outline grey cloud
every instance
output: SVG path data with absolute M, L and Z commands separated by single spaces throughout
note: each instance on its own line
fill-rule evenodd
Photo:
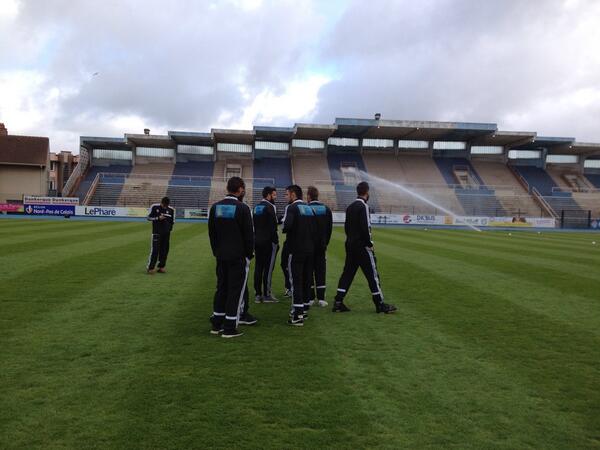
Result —
M 503 125 L 511 115 L 520 114 L 528 117 L 518 128 L 535 128 L 544 133 L 572 135 L 576 128 L 583 138 L 600 140 L 600 132 L 594 127 L 582 128 L 577 118 L 579 114 L 597 115 L 597 109 L 571 111 L 565 110 L 551 123 L 531 115 L 539 103 L 554 98 L 559 99 L 578 89 L 597 87 L 600 80 L 600 64 L 598 58 L 585 57 L 590 48 L 600 49 L 599 40 L 582 42 L 574 31 L 584 17 L 600 17 L 597 1 L 582 2 L 577 8 L 566 8 L 563 1 L 488 1 L 463 0 L 426 2 L 392 1 L 354 2 L 339 22 L 328 44 L 323 50 L 323 59 L 337 58 L 341 77 L 321 90 L 317 119 L 323 120 L 336 115 L 371 117 L 376 110 L 388 118 L 449 120 L 493 121 Z

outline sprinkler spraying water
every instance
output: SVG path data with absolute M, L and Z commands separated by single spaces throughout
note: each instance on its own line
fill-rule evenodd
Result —
M 359 171 L 363 179 L 368 180 L 373 186 L 383 186 L 403 191 L 429 205 L 440 210 L 456 219 L 458 215 L 418 193 L 400 184 L 389 181 L 363 171 Z M 470 228 L 481 233 L 481 229 L 471 224 L 465 224 Z

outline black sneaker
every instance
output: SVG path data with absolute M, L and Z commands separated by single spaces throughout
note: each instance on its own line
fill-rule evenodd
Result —
M 214 335 L 218 335 L 222 333 L 224 330 L 222 326 L 219 326 L 213 325 L 210 331 L 210 334 Z
M 332 312 L 350 312 L 350 309 L 341 301 L 335 301 L 332 310 Z
M 242 336 L 242 335 L 245 334 L 237 329 L 227 329 L 222 332 L 221 337 L 226 338 L 234 338 Z
M 278 299 L 271 295 L 268 295 L 263 297 L 263 302 L 266 303 L 278 303 L 279 301 Z
M 376 313 L 381 313 L 388 314 L 393 313 L 398 310 L 397 309 L 394 305 L 388 304 L 381 302 L 383 303 L 376 304 Z
M 291 298 L 292 296 L 292 291 L 289 289 L 285 289 L 284 297 Z
M 263 296 L 258 294 L 256 295 L 255 296 L 255 303 L 262 303 L 263 299 Z
M 209 320 L 211 322 L 212 326 L 210 333 L 210 334 L 217 335 L 223 332 L 223 321 L 221 320 L 217 320 L 215 316 L 211 316 Z
M 239 320 L 238 323 L 241 325 L 253 325 L 257 323 L 258 321 L 259 320 L 247 312 L 246 314 L 242 315 Z
M 297 326 L 299 327 L 304 325 L 304 316 L 299 314 L 293 314 L 288 320 L 288 324 L 293 326 Z

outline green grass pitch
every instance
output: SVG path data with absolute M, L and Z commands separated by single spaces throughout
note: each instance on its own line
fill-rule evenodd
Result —
M 0 233 L 0 448 L 352 448 L 600 448 L 600 235 L 522 232 L 485 232 L 384 228 L 373 230 L 385 300 L 400 307 L 397 315 L 375 315 L 365 280 L 359 273 L 346 301 L 353 312 L 337 315 L 316 307 L 302 329 L 286 325 L 288 303 L 250 306 L 261 321 L 241 338 L 230 341 L 208 334 L 214 284 L 214 266 L 205 224 L 179 223 L 174 230 L 167 275 L 147 276 L 144 272 L 150 241 L 149 224 L 138 222 L 42 221 L 1 220 Z M 343 230 L 336 227 L 328 256 L 328 296 L 330 301 L 343 264 Z M 274 278 L 275 294 L 282 298 L 282 276 L 278 266 Z

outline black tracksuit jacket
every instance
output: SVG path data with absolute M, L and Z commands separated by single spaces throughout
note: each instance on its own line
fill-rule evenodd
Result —
M 209 214 L 209 219 L 208 224 L 210 241 L 213 254 L 217 259 L 226 260 L 233 260 L 243 258 L 252 258 L 254 249 L 254 238 L 252 216 L 248 206 L 232 196 L 226 196 L 224 199 L 212 205 Z

